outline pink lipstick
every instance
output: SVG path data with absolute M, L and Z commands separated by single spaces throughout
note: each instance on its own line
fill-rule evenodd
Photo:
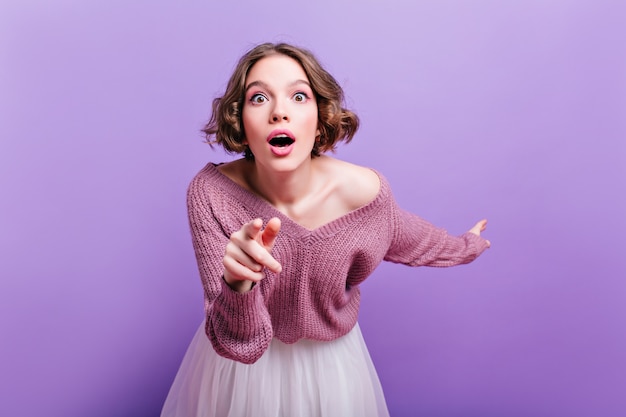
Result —
M 292 132 L 288 130 L 284 129 L 275 129 L 267 136 L 267 141 L 273 154 L 277 156 L 285 156 L 291 153 L 293 146 L 295 142 L 295 138 Z

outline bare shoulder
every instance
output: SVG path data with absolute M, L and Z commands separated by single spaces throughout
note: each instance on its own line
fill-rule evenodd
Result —
M 218 165 L 217 170 L 234 182 L 245 188 L 248 188 L 247 184 L 245 180 L 245 169 L 246 161 L 243 159 L 239 159 L 233 161 Z
M 365 205 L 375 199 L 379 192 L 381 187 L 380 179 L 376 173 L 372 169 L 329 157 L 324 157 L 325 170 L 337 180 L 337 190 L 340 194 L 348 206 L 355 209 Z

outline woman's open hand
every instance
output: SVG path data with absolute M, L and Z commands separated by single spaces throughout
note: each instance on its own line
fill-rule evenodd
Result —
M 487 226 L 487 221 L 488 220 L 484 219 L 475 224 L 469 231 L 469 232 L 479 236 L 481 235 L 481 232 L 485 231 Z M 488 239 L 487 241 L 488 247 L 492 246 L 491 245 L 490 241 Z
M 227 284 L 236 291 L 241 292 L 249 291 L 255 282 L 262 280 L 265 276 L 262 268 L 266 268 L 276 273 L 280 272 L 282 268 L 280 263 L 270 254 L 281 226 L 280 219 L 275 217 L 269 220 L 265 228 L 263 230 L 263 221 L 259 217 L 245 224 L 236 232 L 232 234 L 226 248 L 223 264 L 225 268 L 224 277 Z

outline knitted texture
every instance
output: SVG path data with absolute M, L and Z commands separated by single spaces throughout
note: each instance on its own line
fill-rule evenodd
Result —
M 398 208 L 385 178 L 379 174 L 381 186 L 377 196 L 369 203 L 314 230 L 309 230 L 298 224 L 256 195 L 240 186 L 218 171 L 214 164 L 208 164 L 192 181 L 188 190 L 188 209 L 192 238 L 205 295 L 206 332 L 217 353 L 225 357 L 245 363 L 253 363 L 264 353 L 273 336 L 286 343 L 293 343 L 303 338 L 326 341 L 343 336 L 356 324 L 360 299 L 359 284 L 365 280 L 383 260 L 414 266 L 424 265 L 442 267 L 471 262 L 488 247 L 485 239 L 470 233 L 455 237 L 416 216 Z M 282 264 L 282 271 L 278 274 L 265 270 L 265 278 L 246 293 L 236 293 L 223 280 L 224 267 L 222 261 L 230 235 L 252 219 L 259 218 L 266 222 L 273 217 L 279 217 L 283 223 L 271 254 Z

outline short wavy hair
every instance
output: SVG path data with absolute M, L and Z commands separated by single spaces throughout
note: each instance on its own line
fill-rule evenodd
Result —
M 220 145 L 229 153 L 244 154 L 247 159 L 254 159 L 249 149 L 244 143 L 245 135 L 242 119 L 242 113 L 245 97 L 245 84 L 248 73 L 255 63 L 268 56 L 280 54 L 290 57 L 300 64 L 307 76 L 316 99 L 318 108 L 318 127 L 320 135 L 312 151 L 312 156 L 318 156 L 322 153 L 334 150 L 339 141 L 350 142 L 358 129 L 359 120 L 357 115 L 344 107 L 344 92 L 332 75 L 327 72 L 310 51 L 284 43 L 263 43 L 248 51 L 239 61 L 227 85 L 224 95 L 213 100 L 211 118 L 201 131 L 205 134 L 206 140 L 211 146 Z

